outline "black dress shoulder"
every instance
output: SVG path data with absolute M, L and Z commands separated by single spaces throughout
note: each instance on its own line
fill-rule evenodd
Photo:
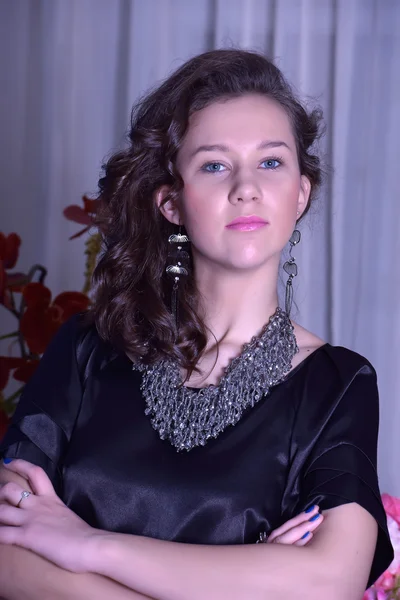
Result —
M 325 344 L 295 368 L 254 407 L 246 411 L 238 423 L 207 443 L 188 452 L 179 452 L 167 441 L 162 441 L 145 414 L 145 403 L 140 390 L 141 376 L 126 355 L 117 352 L 99 338 L 94 326 L 83 326 L 79 316 L 70 319 L 56 335 L 23 393 L 11 424 L 0 446 L 0 455 L 11 458 L 20 457 L 41 466 L 48 474 L 62 500 L 92 526 L 111 531 L 135 534 L 166 540 L 200 544 L 254 544 L 262 532 L 269 532 L 313 503 L 318 503 L 322 510 L 356 501 L 375 518 L 379 526 L 377 546 L 368 584 L 372 584 L 393 560 L 393 553 L 379 490 L 376 464 L 379 406 L 375 371 L 366 359 L 347 349 Z

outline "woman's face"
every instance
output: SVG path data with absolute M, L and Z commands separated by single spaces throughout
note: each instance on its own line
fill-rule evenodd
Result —
M 279 256 L 295 228 L 296 220 L 306 207 L 310 189 L 309 181 L 300 174 L 294 136 L 286 112 L 274 101 L 260 95 L 248 95 L 239 98 L 215 103 L 192 115 L 184 142 L 178 154 L 177 165 L 184 182 L 184 187 L 180 205 L 175 209 L 167 203 L 164 207 L 163 213 L 171 222 L 184 224 L 191 241 L 194 260 L 231 270 L 256 269 L 274 259 L 279 263 Z M 231 222 L 240 217 L 258 217 L 265 222 L 258 226 L 248 223 L 241 226 L 228 226 Z

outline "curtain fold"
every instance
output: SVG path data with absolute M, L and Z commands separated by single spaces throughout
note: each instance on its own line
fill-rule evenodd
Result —
M 302 225 L 302 240 L 295 253 L 299 268 L 295 294 L 299 322 L 333 344 L 344 345 L 366 355 L 377 369 L 381 394 L 380 475 L 382 488 L 400 496 L 400 477 L 395 457 L 400 455 L 400 367 L 400 269 L 397 263 L 400 252 L 400 183 L 398 161 L 400 145 L 400 2 L 391 0 L 150 0 L 0 0 L 0 55 L 1 64 L 0 126 L 1 130 L 0 161 L 1 231 L 18 231 L 23 239 L 20 266 L 26 268 L 39 261 L 49 268 L 48 283 L 54 292 L 82 288 L 84 265 L 84 239 L 67 241 L 77 228 L 61 216 L 64 206 L 80 202 L 81 194 L 95 192 L 101 164 L 112 150 L 123 144 L 132 104 L 144 93 L 192 55 L 212 48 L 236 46 L 261 51 L 274 59 L 298 92 L 311 106 L 316 101 L 324 110 L 328 130 L 320 148 L 332 169 L 309 220 Z

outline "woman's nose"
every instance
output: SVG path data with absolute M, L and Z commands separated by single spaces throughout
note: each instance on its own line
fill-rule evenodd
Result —
M 255 185 L 251 183 L 247 183 L 236 187 L 231 191 L 229 199 L 231 203 L 235 204 L 239 202 L 252 202 L 260 200 L 261 194 Z

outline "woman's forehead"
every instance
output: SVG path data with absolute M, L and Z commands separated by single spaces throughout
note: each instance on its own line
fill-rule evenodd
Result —
M 295 145 L 290 120 L 285 110 L 276 102 L 267 97 L 252 95 L 213 103 L 190 116 L 189 126 L 182 144 L 182 149 L 187 158 L 192 158 L 201 148 L 225 152 L 234 151 L 238 149 L 254 150 L 266 148 L 268 143 L 272 145 L 285 145 L 290 149 L 295 149 Z

